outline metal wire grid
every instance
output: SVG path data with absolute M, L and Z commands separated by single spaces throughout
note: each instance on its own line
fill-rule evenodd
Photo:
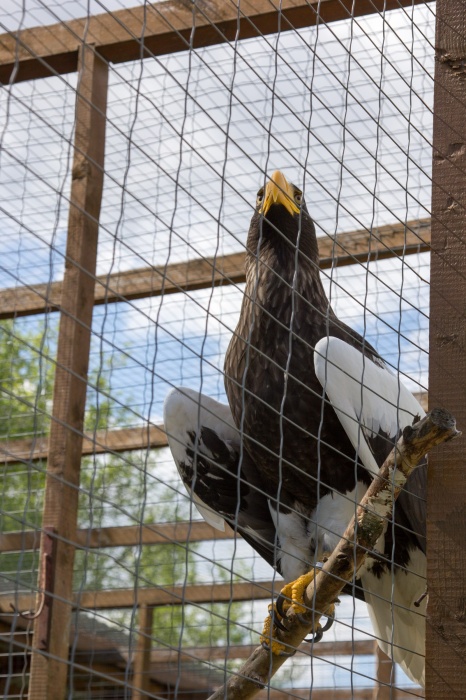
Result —
M 430 6 L 414 8 L 412 23 L 405 11 L 343 23 L 143 62 L 112 67 L 107 118 L 106 181 L 102 212 L 98 271 L 101 275 L 151 264 L 166 264 L 206 255 L 242 250 L 254 192 L 265 168 L 279 167 L 300 173 L 307 154 L 307 126 L 312 126 L 306 196 L 321 234 L 428 215 L 430 166 L 433 14 Z M 132 425 L 158 420 L 167 384 L 198 387 L 201 362 L 204 392 L 223 398 L 222 358 L 239 309 L 243 285 L 95 307 L 88 404 L 92 431 L 101 424 Z M 10 188 L 6 221 L 11 232 L 2 255 L 7 271 L 2 286 L 57 280 L 62 277 L 73 117 L 74 75 L 13 86 L 5 104 L 11 115 L 3 134 L 5 186 Z M 373 263 L 369 270 L 349 268 L 323 273 L 339 316 L 357 329 L 366 307 L 366 336 L 396 368 L 400 350 L 393 351 L 395 334 L 402 330 L 402 371 L 423 390 L 426 386 L 427 264 L 425 255 Z M 166 454 L 156 457 L 142 453 L 89 458 L 83 466 L 81 525 L 97 527 L 163 519 L 168 506 L 169 519 L 195 517 Z M 164 583 L 140 553 L 102 549 L 76 557 L 76 586 L 80 592 L 97 584 L 140 588 L 171 583 L 221 581 L 234 575 L 247 579 L 266 579 L 267 572 L 243 542 L 234 546 L 219 542 L 199 546 L 188 561 L 185 548 L 180 561 L 173 561 Z M 345 657 L 313 664 L 314 687 L 365 686 L 374 674 L 373 659 Z M 6 333 L 26 348 L 25 335 L 46 333 L 49 356 L 54 357 L 56 317 L 18 317 Z M 132 648 L 136 609 L 125 613 L 80 614 L 96 635 L 99 623 L 121 631 Z M 220 636 L 231 609 L 213 615 L 199 611 L 194 621 L 187 611 L 182 628 L 183 638 L 194 638 L 205 625 L 221 626 Z M 361 609 L 347 601 L 336 637 L 355 639 L 353 628 L 369 631 Z M 265 606 L 241 604 L 236 626 L 247 636 L 260 626 Z M 309 685 L 309 660 L 299 660 L 274 681 L 274 685 Z M 29 584 L 34 591 L 35 563 L 6 577 L 24 584 L 23 575 L 31 574 Z M 40 500 L 25 523 L 25 530 L 40 513 Z M 312 69 L 312 98 L 304 88 Z M 24 465 L 12 475 L 30 474 L 32 467 Z M 128 472 L 122 485 L 116 480 L 115 471 Z M 376 46 L 384 33 L 383 62 Z M 225 129 L 229 131 L 228 159 L 224 152 Z M 316 61 L 311 60 L 309 47 L 316 49 Z M 135 496 L 128 505 L 124 490 Z M 39 474 L 45 465 L 34 465 L 33 470 Z M 341 669 L 351 667 L 351 680 Z M 21 430 L 8 438 L 26 436 Z M 297 82 L 288 80 L 291 68 Z

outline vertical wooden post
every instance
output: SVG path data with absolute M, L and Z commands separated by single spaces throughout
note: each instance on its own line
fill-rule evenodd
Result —
M 150 679 L 150 667 L 151 641 L 153 617 L 153 607 L 143 605 L 139 607 L 139 633 L 135 652 L 133 672 L 133 685 L 132 700 L 146 700 L 148 694 L 151 686 Z
M 49 447 L 43 520 L 44 531 L 41 542 L 41 571 L 38 585 L 47 590 L 43 611 L 35 621 L 32 654 L 29 700 L 64 700 L 66 696 L 74 555 L 74 548 L 69 542 L 74 541 L 76 533 L 83 423 L 84 419 L 96 266 L 98 229 L 103 180 L 108 67 L 90 46 L 82 45 L 79 56 L 73 168 L 66 254 L 67 258 L 63 286 Z M 50 549 L 50 536 L 55 540 Z
M 376 660 L 376 684 L 373 691 L 372 700 L 396 700 L 397 693 L 394 681 L 395 681 L 395 666 L 392 661 L 380 648 L 376 641 L 374 652 Z
M 462 0 L 437 0 L 437 9 L 434 111 L 432 223 L 429 406 L 444 406 L 454 414 L 463 437 L 433 450 L 429 455 L 427 513 L 428 598 L 426 634 L 426 699 L 431 700 L 449 700 L 466 697 L 466 480 L 465 476 L 466 390 L 466 92 L 466 2 Z

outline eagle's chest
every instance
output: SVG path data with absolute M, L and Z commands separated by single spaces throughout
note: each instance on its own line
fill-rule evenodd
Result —
M 317 480 L 320 474 L 320 496 L 335 488 L 345 492 L 355 487 L 354 451 L 334 411 L 325 400 L 325 393 L 316 376 L 314 368 L 314 346 L 327 332 L 324 318 L 300 299 L 291 309 L 289 304 L 283 309 L 278 303 L 273 311 L 264 311 L 251 308 L 249 315 L 242 314 L 243 324 L 231 344 L 227 359 L 227 390 L 236 424 L 242 425 L 248 450 L 274 490 L 281 484 L 283 492 L 307 502 L 309 507 L 314 507 L 317 501 Z

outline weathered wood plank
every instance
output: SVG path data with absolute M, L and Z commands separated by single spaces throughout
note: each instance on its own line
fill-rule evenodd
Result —
M 76 547 L 90 549 L 115 547 L 195 542 L 222 539 L 230 539 L 236 536 L 233 530 L 226 525 L 224 532 L 220 531 L 203 521 L 189 522 L 165 523 L 128 526 L 119 526 L 77 530 L 73 543 Z M 0 533 L 0 552 L 8 552 L 31 551 L 39 549 L 40 531 L 29 530 L 21 532 Z
M 151 672 L 151 662 L 152 630 L 153 618 L 153 608 L 145 605 L 139 607 L 139 614 L 138 635 L 136 644 L 136 648 L 133 655 L 133 672 L 131 696 L 131 700 L 142 700 L 147 699 L 150 691 Z
M 134 587 L 128 589 L 85 591 L 69 596 L 69 609 L 74 608 L 78 601 L 80 610 L 87 609 L 132 609 L 134 605 L 159 606 L 176 605 L 194 603 L 201 604 L 205 603 L 271 599 L 272 594 L 277 596 L 284 582 L 276 581 L 211 584 L 168 586 L 156 588 L 138 588 L 136 601 Z M 0 594 L 0 612 L 11 612 L 11 605 L 20 610 L 29 610 L 31 606 L 31 596 L 26 594 Z
M 392 661 L 380 648 L 376 642 L 374 642 L 374 651 L 376 658 L 376 684 L 373 693 L 372 700 L 398 700 L 398 692 L 396 687 L 395 678 L 396 666 Z
M 101 55 L 108 61 L 118 63 L 150 56 L 168 54 L 188 49 L 193 26 L 193 47 L 197 48 L 243 39 L 315 25 L 317 21 L 324 23 L 410 6 L 425 0 L 306 0 L 282 0 L 274 5 L 268 0 L 242 0 L 239 10 L 236 3 L 226 3 L 221 0 L 212 0 L 208 3 L 197 4 L 167 1 L 59 23 L 45 27 L 37 27 L 14 33 L 0 35 L 0 82 L 8 83 L 12 77 L 16 82 L 77 70 L 78 51 L 83 42 L 94 44 Z
M 34 621 L 29 700 L 62 700 L 66 695 L 68 663 L 68 644 L 72 606 L 67 602 L 72 594 L 74 548 L 72 544 L 76 531 L 83 428 L 84 422 L 97 250 L 98 228 L 103 183 L 108 67 L 89 46 L 83 46 L 80 51 L 71 193 L 66 253 L 67 263 L 63 284 L 51 426 L 48 453 L 43 518 L 44 530 L 41 540 L 41 566 L 38 588 L 47 590 L 46 602 L 41 613 Z M 45 533 L 47 527 L 59 536 L 50 540 Z M 48 542 L 54 546 L 48 553 Z
M 96 305 L 140 298 L 184 292 L 221 285 L 245 282 L 244 268 L 245 257 L 243 252 L 212 258 L 202 258 L 182 263 L 175 263 L 168 266 L 147 267 L 98 277 L 95 284 L 94 301 Z M 397 223 L 374 228 L 372 234 L 366 230 L 359 230 L 337 234 L 336 239 L 326 236 L 318 238 L 322 269 L 330 268 L 333 260 L 335 267 L 367 262 L 369 248 L 371 252 L 371 259 L 382 259 L 428 251 L 430 247 L 430 219 L 408 221 L 406 226 Z M 62 281 L 50 284 L 41 284 L 0 290 L 0 319 L 60 310 L 61 305 Z
M 432 250 L 431 263 L 429 383 L 432 401 L 447 408 L 455 414 L 459 429 L 466 430 L 466 215 L 466 3 L 462 0 L 437 0 L 436 19 L 432 194 Z M 426 635 L 426 699 L 443 700 L 465 697 L 466 681 L 466 560 L 464 546 L 466 539 L 466 518 L 465 437 L 438 448 L 429 455 L 429 473 L 427 503 L 427 583 L 428 597 Z
M 84 434 L 82 452 L 83 456 L 87 455 L 150 449 L 164 447 L 168 445 L 166 434 L 163 425 L 152 425 L 148 427 L 129 428 L 97 431 L 95 438 Z M 0 441 L 0 449 L 1 461 L 5 464 L 18 462 L 28 462 L 47 459 L 48 451 L 48 443 L 46 438 L 39 437 L 35 439 L 7 440 Z M 414 394 L 426 411 L 428 401 L 427 392 L 422 392 Z
M 102 430 L 96 431 L 95 438 L 85 434 L 82 441 L 82 454 L 86 455 L 149 449 L 168 445 L 165 431 L 162 425 L 151 425 L 132 428 L 109 430 Z M 35 439 L 5 440 L 0 441 L 0 453 L 2 463 L 10 463 L 20 461 L 35 461 L 48 458 L 48 438 L 39 437 Z

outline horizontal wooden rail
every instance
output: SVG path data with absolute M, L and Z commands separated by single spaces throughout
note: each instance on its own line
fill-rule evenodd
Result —
M 162 447 L 168 444 L 163 425 L 148 425 L 140 427 L 109 430 L 97 430 L 95 436 L 84 435 L 82 455 L 86 455 L 139 450 Z M 0 462 L 9 463 L 20 461 L 34 461 L 47 459 L 48 451 L 48 437 L 39 437 L 34 439 L 0 440 Z
M 83 456 L 87 455 L 150 449 L 164 447 L 168 445 L 167 439 L 163 425 L 151 425 L 148 430 L 147 426 L 110 430 L 97 430 L 95 437 L 84 435 L 83 446 Z M 35 439 L 0 440 L 0 462 L 5 464 L 19 462 L 30 462 L 47 459 L 48 451 L 48 441 L 46 437 L 39 437 Z M 427 410 L 427 392 L 414 394 L 425 410 Z
M 223 539 L 230 539 L 236 536 L 233 530 L 226 525 L 224 532 L 220 531 L 203 521 L 189 522 L 165 523 L 83 529 L 77 530 L 75 545 L 79 548 L 91 549 L 130 546 L 149 545 L 194 542 Z M 21 532 L 0 533 L 0 552 L 8 552 L 31 551 L 38 549 L 40 540 L 40 530 L 28 530 Z
M 106 609 L 127 609 L 135 606 L 144 605 L 157 607 L 161 606 L 195 604 L 219 603 L 232 601 L 237 602 L 255 600 L 270 599 L 278 594 L 284 583 L 280 580 L 273 581 L 229 583 L 167 586 L 154 588 L 136 588 L 109 590 L 85 591 L 79 594 L 74 594 L 72 603 L 73 608 L 101 610 Z M 35 594 L 25 594 L 1 593 L 0 598 L 0 612 L 11 612 L 12 605 L 19 610 L 28 610 L 35 605 Z
M 148 267 L 97 277 L 94 301 L 96 305 L 188 291 L 220 285 L 245 282 L 244 268 L 245 256 L 243 252 L 212 258 L 201 258 L 165 266 Z M 322 270 L 334 266 L 342 266 L 367 262 L 370 249 L 370 259 L 382 259 L 428 251 L 430 247 L 430 219 L 409 221 L 406 225 L 390 224 L 373 229 L 372 234 L 365 229 L 337 234 L 335 239 L 325 236 L 318 239 Z M 4 319 L 59 310 L 63 284 L 59 282 L 11 288 L 0 290 L 0 319 Z
M 222 0 L 212 0 L 201 5 L 169 1 L 111 12 L 41 27 L 32 28 L 0 35 L 0 82 L 21 81 L 76 71 L 78 50 L 83 43 L 94 44 L 97 51 L 108 61 L 117 63 L 188 50 L 193 26 L 195 30 L 192 37 L 193 47 L 197 48 L 274 33 L 330 22 L 389 10 L 420 3 L 425 0 L 282 0 L 274 6 L 269 0 L 242 0 L 239 12 L 236 3 L 226 3 Z

